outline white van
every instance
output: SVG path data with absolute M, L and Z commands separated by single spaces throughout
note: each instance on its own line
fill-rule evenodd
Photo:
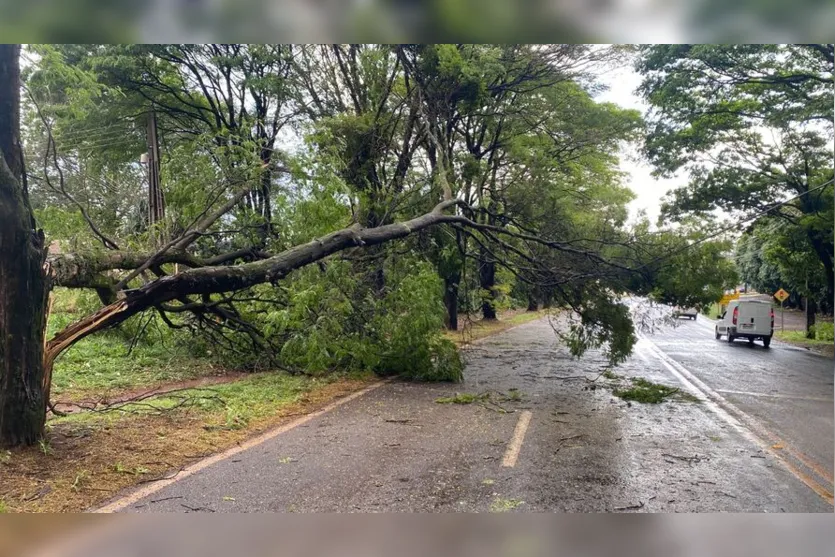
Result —
M 762 340 L 765 347 L 769 348 L 774 328 L 774 312 L 770 302 L 758 300 L 737 299 L 730 302 L 725 312 L 718 320 L 715 327 L 715 338 L 719 340 L 722 335 L 727 335 L 727 342 L 732 342 L 737 338 L 747 338 L 750 344 L 757 340 Z

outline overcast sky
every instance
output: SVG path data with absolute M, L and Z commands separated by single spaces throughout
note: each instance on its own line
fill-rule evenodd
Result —
M 630 214 L 633 219 L 639 210 L 645 209 L 653 225 L 658 216 L 662 199 L 669 190 L 685 185 L 687 179 L 683 177 L 671 179 L 656 179 L 651 174 L 651 167 L 641 159 L 636 149 L 622 157 L 620 168 L 628 174 L 628 186 L 635 192 L 637 197 L 630 205 Z M 611 70 L 600 76 L 601 81 L 608 86 L 609 90 L 597 96 L 597 100 L 605 102 L 611 102 L 626 108 L 638 109 L 645 115 L 649 107 L 635 92 L 640 83 L 640 77 L 631 67 L 627 66 Z

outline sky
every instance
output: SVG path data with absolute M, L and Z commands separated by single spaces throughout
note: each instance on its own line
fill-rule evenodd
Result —
M 629 206 L 631 218 L 635 218 L 639 210 L 644 209 L 654 225 L 656 221 L 663 198 L 668 191 L 686 185 L 686 177 L 682 176 L 670 179 L 657 179 L 652 176 L 650 165 L 642 160 L 636 148 L 632 147 L 621 158 L 620 169 L 628 174 L 627 184 L 635 193 L 637 197 Z M 640 76 L 629 66 L 621 66 L 601 74 L 598 79 L 610 89 L 596 96 L 597 101 L 614 103 L 625 108 L 637 109 L 646 115 L 648 106 L 635 92 L 640 83 Z

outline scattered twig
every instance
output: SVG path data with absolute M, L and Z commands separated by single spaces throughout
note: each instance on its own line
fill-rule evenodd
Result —
M 615 511 L 636 510 L 640 509 L 644 507 L 644 503 L 639 501 L 639 503 L 635 505 L 631 505 L 622 507 L 615 507 L 614 509 Z
M 105 403 L 101 401 L 70 403 L 60 403 L 94 413 L 104 413 L 114 411 L 120 411 L 128 413 L 138 413 L 131 407 L 140 407 L 154 412 L 158 414 L 179 408 L 192 406 L 201 401 L 211 401 L 224 404 L 224 400 L 219 396 L 215 390 L 205 387 L 185 387 L 176 389 L 166 390 L 153 389 L 128 398 L 120 399 L 111 403 Z M 154 398 L 176 399 L 178 402 L 168 407 L 161 407 L 145 401 Z M 188 396 L 184 393 L 193 393 L 194 396 Z M 205 392 L 211 394 L 203 394 Z
M 403 425 L 407 425 L 415 427 L 422 427 L 421 425 L 412 423 L 414 421 L 410 419 L 384 419 L 384 422 L 391 423 L 393 423 Z
M 505 414 L 515 412 L 512 410 L 508 410 L 503 407 L 497 403 L 487 399 L 478 403 L 479 405 L 486 409 L 500 413 Z M 496 406 L 494 408 L 489 405 Z
M 40 499 L 52 491 L 52 486 L 46 485 L 38 491 L 31 495 L 25 498 L 24 501 L 29 502 L 34 501 Z
M 49 409 L 55 417 L 63 417 L 68 415 L 68 413 L 58 410 L 53 402 L 48 402 L 47 404 Z
M 689 464 L 698 463 L 704 461 L 710 460 L 709 457 L 703 456 L 701 457 L 697 455 L 692 456 L 683 456 L 664 453 L 663 452 L 661 456 L 688 462 Z
M 140 484 L 149 483 L 171 479 L 172 479 L 185 469 L 181 467 L 172 474 L 159 476 L 151 478 L 143 479 L 136 483 Z
M 192 507 L 188 505 L 181 503 L 181 506 L 191 511 L 196 512 L 207 511 L 212 513 L 216 512 L 215 510 L 208 507 Z
M 153 503 L 157 503 L 165 501 L 178 499 L 182 499 L 185 497 L 181 496 L 171 496 L 173 497 L 168 497 L 157 499 L 152 500 L 149 502 Z

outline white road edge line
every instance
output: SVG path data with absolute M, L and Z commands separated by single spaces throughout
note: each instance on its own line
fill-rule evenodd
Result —
M 832 488 L 824 486 L 800 470 L 776 450 L 772 448 L 771 444 L 781 444 L 784 451 L 805 465 L 822 479 L 832 482 L 827 474 L 794 450 L 786 442 L 767 430 L 759 423 L 705 384 L 683 366 L 668 356 L 649 339 L 639 333 L 638 338 L 643 341 L 646 349 L 662 363 L 691 393 L 695 395 L 713 412 L 749 440 L 774 457 L 791 473 L 831 505 L 833 505 Z
M 532 412 L 528 410 L 522 411 L 518 421 L 512 438 L 509 444 L 502 461 L 502 467 L 514 467 L 517 461 L 524 439 L 524 438 L 532 417 Z
M 715 389 L 719 393 L 744 395 L 754 397 L 759 397 L 785 399 L 806 401 L 815 402 L 822 402 L 830 404 L 835 402 L 832 398 L 810 397 L 799 395 L 790 395 L 774 393 L 766 393 L 720 389 Z
M 272 439 L 334 409 L 366 394 L 390 382 L 390 378 L 375 383 L 361 390 L 339 399 L 316 411 L 281 426 L 277 427 L 232 448 L 199 461 L 182 469 L 178 474 L 171 478 L 159 480 L 148 485 L 105 505 L 91 511 L 95 513 L 112 513 L 117 512 L 174 483 L 190 476 L 212 465 Z

